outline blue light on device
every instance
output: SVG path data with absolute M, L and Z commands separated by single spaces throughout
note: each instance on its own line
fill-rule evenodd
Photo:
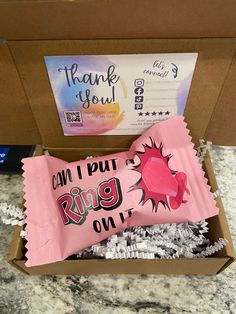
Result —
M 7 155 L 9 151 L 9 147 L 0 147 L 0 165 L 4 163 L 7 157 Z

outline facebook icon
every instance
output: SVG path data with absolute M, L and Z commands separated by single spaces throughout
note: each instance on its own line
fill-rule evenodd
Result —
M 137 89 L 136 87 L 134 91 L 136 95 L 142 95 L 144 91 L 145 90 L 141 87 L 137 87 Z

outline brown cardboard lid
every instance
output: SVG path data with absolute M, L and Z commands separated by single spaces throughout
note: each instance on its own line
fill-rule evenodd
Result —
M 44 62 L 44 56 L 59 55 L 100 54 L 145 53 L 191 52 L 198 52 L 198 58 L 189 95 L 185 112 L 185 116 L 195 143 L 200 138 L 212 140 L 218 145 L 218 126 L 222 124 L 222 115 L 218 113 L 225 104 L 227 92 L 225 88 L 231 86 L 232 61 L 236 50 L 236 39 L 134 39 L 130 40 L 76 40 L 32 41 L 12 41 L 8 43 L 22 80 L 37 124 L 39 128 L 43 143 L 46 147 L 89 148 L 93 149 L 104 148 L 128 148 L 136 136 L 82 136 L 74 137 L 64 136 L 61 127 L 55 102 Z M 236 129 L 236 124 L 230 123 L 230 131 L 220 133 L 220 144 L 236 144 L 236 138 L 232 135 Z M 224 125 L 233 119 L 230 113 L 225 113 Z M 233 98 L 230 106 L 233 107 Z
M 9 40 L 61 39 L 84 39 L 107 38 L 200 38 L 223 37 L 236 37 L 236 29 L 235 25 L 236 15 L 236 4 L 235 0 L 197 0 L 118 0 L 98 0 L 76 0 L 74 1 L 68 0 L 14 1 L 4 0 L 0 0 L 0 36 Z
M 16 144 L 28 145 L 40 143 L 41 139 L 30 107 L 18 73 L 14 63 L 10 52 L 6 43 L 0 41 L 0 113 L 0 124 L 1 128 L 0 133 L 0 144 L 7 145 L 18 145 Z

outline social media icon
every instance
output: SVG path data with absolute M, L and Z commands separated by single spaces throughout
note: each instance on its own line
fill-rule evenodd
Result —
M 134 83 L 134 84 L 136 87 L 140 87 L 144 86 L 144 79 L 136 79 Z
M 135 100 L 136 104 L 138 102 L 143 102 L 143 96 L 135 96 Z
M 141 95 L 144 93 L 144 89 L 141 87 L 136 87 L 138 88 L 135 88 L 134 92 L 136 93 L 134 94 Z
M 135 105 L 135 110 L 142 110 L 143 108 L 143 104 L 142 103 L 138 103 L 136 104 Z

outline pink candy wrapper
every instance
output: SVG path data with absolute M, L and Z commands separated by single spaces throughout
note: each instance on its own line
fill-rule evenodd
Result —
M 197 157 L 183 117 L 176 117 L 154 125 L 135 141 L 129 151 L 70 163 L 50 156 L 42 156 L 23 159 L 26 216 L 27 266 L 32 266 L 50 263 L 62 260 L 77 252 L 103 240 L 111 235 L 131 226 L 185 222 L 189 221 L 194 222 L 202 220 L 218 214 L 218 210 Z

